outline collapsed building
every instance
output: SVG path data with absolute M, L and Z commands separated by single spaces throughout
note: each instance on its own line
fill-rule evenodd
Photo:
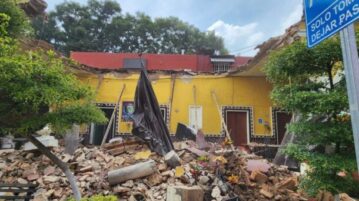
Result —
M 140 70 L 145 69 L 151 82 L 158 100 L 163 118 L 169 129 L 170 134 L 174 137 L 176 133 L 178 123 L 182 123 L 195 130 L 201 130 L 208 140 L 215 141 L 224 137 L 227 130 L 236 146 L 260 143 L 279 145 L 285 133 L 285 124 L 290 121 L 290 114 L 272 106 L 270 99 L 271 84 L 267 81 L 260 65 L 248 66 L 252 63 L 257 61 L 250 57 L 237 57 L 230 55 L 225 56 L 158 54 L 144 54 L 83 52 L 72 52 L 70 57 L 81 65 L 74 72 L 81 81 L 91 86 L 96 92 L 96 105 L 104 111 L 108 118 L 111 116 L 123 86 L 127 85 L 120 100 L 119 109 L 115 115 L 115 119 L 112 123 L 109 138 L 131 136 L 132 124 L 131 117 L 134 107 L 134 94 Z M 83 132 L 88 133 L 88 143 L 96 145 L 101 143 L 106 125 L 91 124 Z

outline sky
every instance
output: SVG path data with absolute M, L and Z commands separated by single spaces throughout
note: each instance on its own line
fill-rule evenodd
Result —
M 134 14 L 137 12 L 142 12 L 152 17 L 152 18 L 174 16 L 188 23 L 197 27 L 203 31 L 213 31 L 219 36 L 224 38 L 225 45 L 231 54 L 245 56 L 254 56 L 256 52 L 255 47 L 272 37 L 283 34 L 286 28 L 299 21 L 303 14 L 302 0 L 116 0 L 120 5 L 123 13 L 129 13 Z M 47 0 L 48 6 L 47 12 L 53 10 L 57 4 L 64 2 L 64 0 Z M 72 0 L 84 4 L 88 0 Z

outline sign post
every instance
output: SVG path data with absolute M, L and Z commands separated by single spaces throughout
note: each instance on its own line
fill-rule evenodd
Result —
M 359 18 L 359 0 L 304 0 L 305 4 L 304 6 L 305 10 L 306 21 L 307 41 L 310 48 L 318 44 L 327 38 L 333 35 L 345 27 L 351 24 Z
M 347 87 L 353 132 L 358 172 L 359 174 L 359 61 L 355 35 L 355 31 L 353 23 L 359 18 L 359 0 L 304 0 L 304 4 L 306 20 L 307 39 L 308 45 L 310 48 L 318 44 L 322 41 L 340 31 L 341 46 L 342 50 L 345 75 Z
M 343 58 L 345 74 L 348 94 L 350 107 L 351 119 L 353 131 L 354 139 L 356 154 L 356 158 L 358 170 L 359 173 L 359 63 L 357 47 L 356 42 L 354 25 L 352 24 L 340 31 L 340 35 Z

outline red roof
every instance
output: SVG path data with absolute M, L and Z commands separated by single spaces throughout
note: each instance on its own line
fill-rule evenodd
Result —
M 147 70 L 190 70 L 194 72 L 211 72 L 213 67 L 210 60 L 210 56 L 204 55 L 192 55 L 170 54 L 143 54 L 142 58 L 146 60 L 147 64 L 146 66 Z M 139 58 L 139 55 L 134 53 L 113 53 L 91 52 L 71 52 L 70 57 L 81 64 L 94 68 L 99 69 L 107 69 L 112 70 L 119 69 L 123 68 L 125 58 L 126 59 L 132 59 Z M 245 64 L 249 61 L 250 57 L 236 57 L 233 66 L 240 66 Z
M 236 57 L 235 58 L 235 63 L 238 65 L 236 65 L 237 67 L 248 63 L 253 57 L 242 57 L 238 56 Z

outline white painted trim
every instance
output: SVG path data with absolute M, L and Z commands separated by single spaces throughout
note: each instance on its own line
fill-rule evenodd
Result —
M 199 124 L 199 127 L 201 128 L 193 128 L 197 130 L 200 129 L 204 128 L 203 127 L 203 106 L 201 105 L 189 105 L 188 108 L 188 126 L 191 127 L 191 108 L 200 108 L 201 113 L 200 120 L 201 118 L 200 125 L 199 122 L 198 122 L 195 123 Z M 198 120 L 199 119 L 197 115 L 197 120 L 198 121 Z
M 211 58 L 211 60 L 210 58 L 211 62 L 223 62 L 234 63 L 235 61 L 235 59 L 233 58 Z

